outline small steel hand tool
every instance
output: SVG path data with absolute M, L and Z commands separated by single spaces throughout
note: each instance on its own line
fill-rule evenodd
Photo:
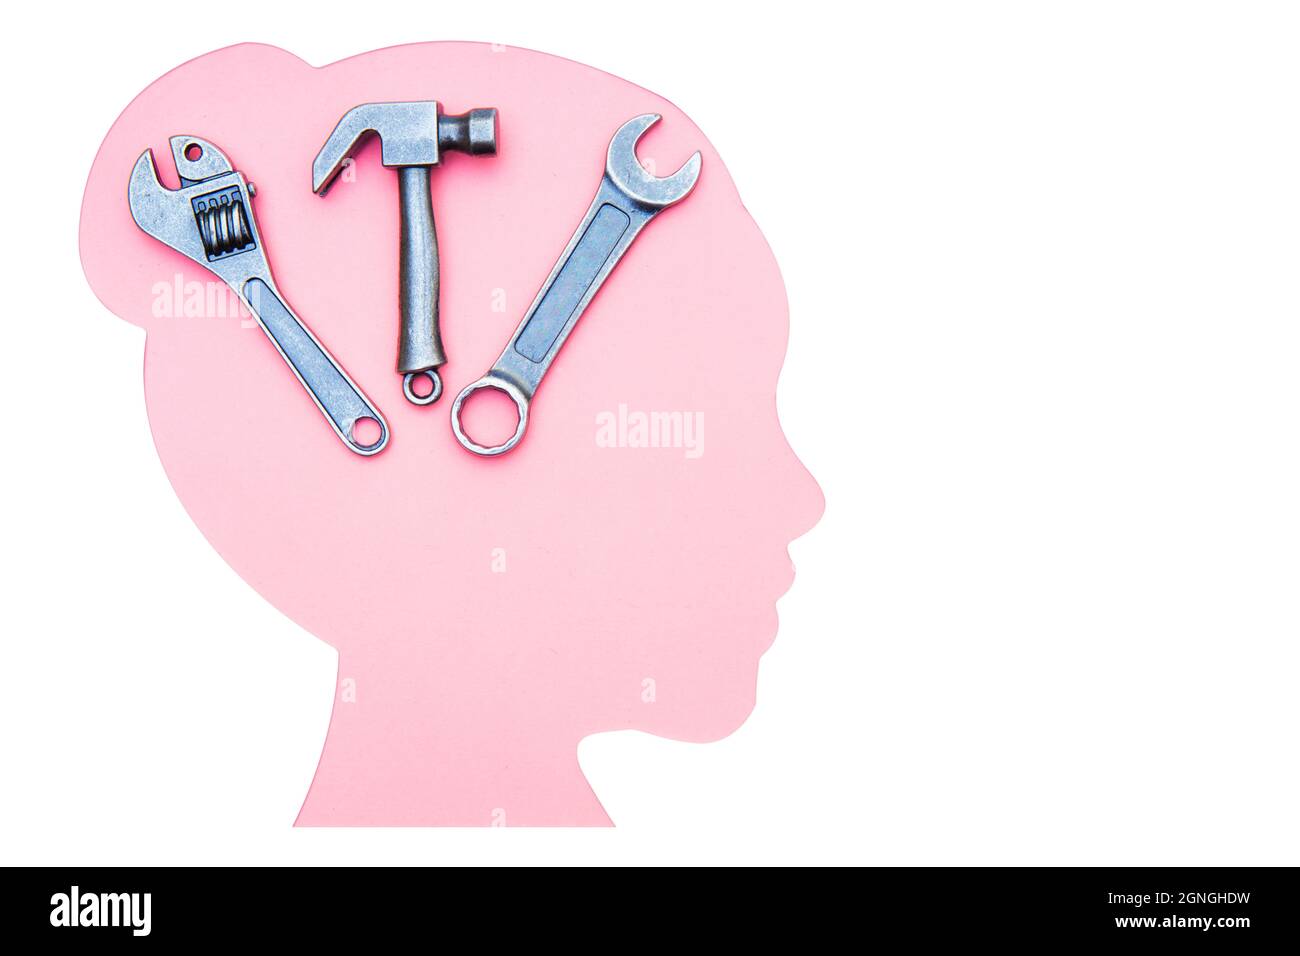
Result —
M 645 113 L 626 122 L 616 132 L 608 148 L 605 172 L 593 202 L 501 356 L 487 374 L 462 390 L 453 403 L 451 418 L 454 435 L 465 449 L 482 456 L 502 455 L 520 442 L 528 424 L 529 405 L 545 374 L 591 300 L 642 229 L 661 211 L 685 198 L 695 187 L 703 161 L 698 151 L 675 173 L 665 179 L 651 175 L 637 160 L 635 148 L 642 134 L 662 117 Z M 487 446 L 474 442 L 461 427 L 461 411 L 466 398 L 482 388 L 497 389 L 514 401 L 519 419 L 514 434 L 500 445 Z
M 182 187 L 174 191 L 161 185 L 151 150 L 145 150 L 136 162 L 129 181 L 128 200 L 133 219 L 144 232 L 208 269 L 226 283 L 243 302 L 345 445 L 359 455 L 372 456 L 384 449 L 390 437 L 385 418 L 287 304 L 275 284 L 250 202 L 255 191 L 219 148 L 198 136 L 171 136 L 170 146 Z M 378 426 L 379 437 L 370 444 L 361 444 L 353 434 L 358 422 L 372 421 Z
M 371 132 L 382 140 L 382 165 L 399 170 L 400 234 L 399 293 L 400 326 L 397 371 L 403 375 L 403 392 L 408 401 L 418 405 L 430 405 L 442 395 L 442 382 L 436 369 L 447 362 L 439 330 L 439 270 L 438 249 L 430 192 L 430 169 L 440 164 L 443 151 L 459 151 L 476 155 L 496 153 L 497 110 L 477 108 L 462 115 L 444 115 L 436 101 L 368 103 L 349 110 L 338 123 L 313 162 L 313 191 L 324 196 L 348 160 Z M 414 380 L 423 375 L 431 381 L 430 394 L 419 397 L 413 389 Z

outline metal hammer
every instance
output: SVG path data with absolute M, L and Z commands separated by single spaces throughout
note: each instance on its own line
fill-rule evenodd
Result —
M 399 301 L 400 325 L 397 370 L 403 377 L 403 392 L 408 401 L 418 405 L 433 404 L 442 394 L 442 382 L 436 369 L 447 362 L 439 330 L 439 273 L 438 250 L 430 192 L 429 171 L 440 163 L 443 151 L 458 151 L 476 155 L 494 155 L 497 147 L 497 110 L 489 108 L 475 109 L 460 115 L 443 115 L 437 101 L 363 103 L 344 114 L 313 162 L 313 192 L 323 196 L 369 134 L 378 134 L 382 145 L 382 165 L 398 170 L 400 215 Z M 428 395 L 418 396 L 413 389 L 414 379 L 425 375 L 433 385 Z

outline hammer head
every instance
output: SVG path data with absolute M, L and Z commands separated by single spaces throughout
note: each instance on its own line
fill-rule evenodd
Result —
M 354 154 L 370 133 L 378 135 L 382 145 L 382 164 L 387 167 L 434 166 L 439 164 L 442 152 L 453 150 L 476 154 L 494 154 L 497 146 L 497 111 L 493 109 L 475 109 L 460 115 L 443 115 L 436 100 L 363 104 L 353 108 L 342 117 L 313 162 L 313 192 L 323 195 L 343 168 L 346 160 Z

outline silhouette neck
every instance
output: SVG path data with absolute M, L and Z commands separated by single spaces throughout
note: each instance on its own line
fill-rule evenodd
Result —
M 521 692 L 516 683 L 507 698 L 500 663 L 467 674 L 464 660 L 451 667 L 413 666 L 389 646 L 382 661 L 341 658 L 334 707 L 320 763 L 296 823 L 301 826 L 609 826 L 610 821 L 578 766 L 576 749 L 583 732 L 556 722 L 557 705 L 544 686 Z

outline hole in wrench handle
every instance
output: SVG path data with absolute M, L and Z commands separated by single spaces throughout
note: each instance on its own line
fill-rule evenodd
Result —
M 340 438 L 352 452 L 365 456 L 371 456 L 383 450 L 389 439 L 388 425 L 382 414 L 362 393 L 328 352 L 266 282 L 259 278 L 252 278 L 243 287 L 244 300 L 265 332 Z M 379 427 L 380 437 L 371 444 L 362 444 L 354 436 L 354 426 L 363 419 L 373 420 Z

